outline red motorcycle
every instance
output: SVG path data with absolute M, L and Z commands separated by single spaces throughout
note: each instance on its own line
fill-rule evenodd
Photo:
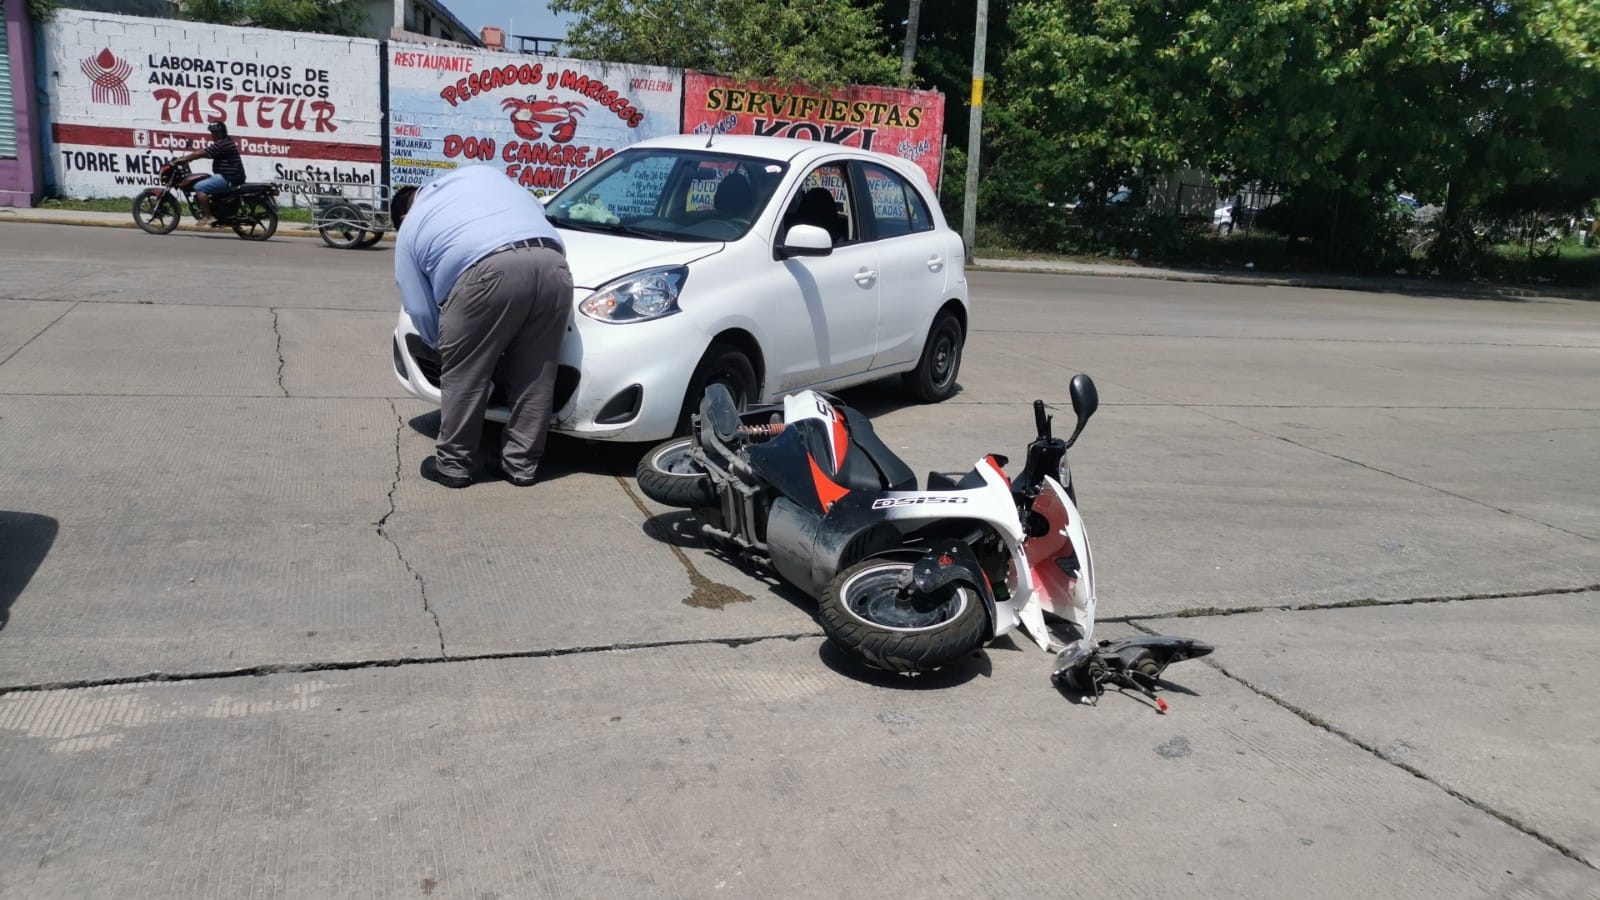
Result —
M 200 214 L 194 195 L 194 187 L 208 176 L 204 173 L 193 173 L 187 164 L 168 163 L 161 167 L 159 175 L 162 186 L 147 188 L 133 200 L 132 215 L 139 228 L 151 234 L 168 234 L 177 228 L 185 203 L 190 215 L 198 219 Z M 246 182 L 229 193 L 211 198 L 211 206 L 215 219 L 214 227 L 230 226 L 242 240 L 266 241 L 275 234 L 279 220 L 276 198 L 279 192 L 275 184 Z

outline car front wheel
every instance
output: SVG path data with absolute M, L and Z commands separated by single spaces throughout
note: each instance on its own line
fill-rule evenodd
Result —
M 676 432 L 679 435 L 689 434 L 690 416 L 698 412 L 702 395 L 711 384 L 720 383 L 728 388 L 737 409 L 742 410 L 759 400 L 759 388 L 754 367 L 744 352 L 730 344 L 713 341 L 691 378 Z

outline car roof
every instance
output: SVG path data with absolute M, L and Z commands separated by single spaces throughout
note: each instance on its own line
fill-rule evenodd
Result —
M 784 161 L 796 165 L 807 165 L 814 158 L 842 153 L 888 165 L 906 175 L 916 172 L 926 184 L 926 176 L 917 165 L 901 157 L 848 145 L 793 138 L 747 135 L 714 135 L 709 138 L 703 134 L 678 134 L 647 139 L 629 145 L 624 149 L 652 148 L 687 149 L 719 151 L 730 154 Z

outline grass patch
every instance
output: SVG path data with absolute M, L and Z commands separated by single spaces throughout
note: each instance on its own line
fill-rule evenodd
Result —
M 125 198 L 105 198 L 83 199 L 57 198 L 47 199 L 38 204 L 40 209 L 101 212 L 113 212 L 128 215 L 131 222 L 132 197 Z M 313 222 L 311 209 L 279 205 L 279 222 L 288 222 L 309 224 Z
M 1247 606 L 1236 608 L 1221 608 L 1213 606 L 1208 607 L 1185 609 L 1172 614 L 1172 617 L 1181 618 L 1191 618 L 1221 616 L 1228 616 L 1238 614 L 1258 613 L 1264 611 L 1262 606 Z

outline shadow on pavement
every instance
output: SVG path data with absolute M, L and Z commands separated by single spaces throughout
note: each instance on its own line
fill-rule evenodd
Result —
M 818 659 L 832 671 L 847 678 L 875 686 L 899 690 L 913 691 L 946 689 L 966 683 L 978 677 L 989 678 L 992 674 L 992 662 L 987 650 L 981 649 L 935 671 L 912 675 L 897 673 L 871 667 L 825 639 L 818 648 Z
M 0 510 L 0 557 L 0 629 L 4 628 L 9 618 L 9 611 L 13 603 L 21 594 L 52 547 L 59 529 L 59 522 L 51 517 L 28 513 Z
M 548 438 L 544 454 L 539 465 L 539 481 L 550 481 L 572 474 L 632 477 L 639 460 L 651 445 L 641 444 L 623 444 L 584 440 L 553 433 Z M 486 420 L 480 440 L 480 459 L 487 461 L 499 457 L 504 425 Z M 436 440 L 440 421 L 439 413 L 435 410 L 411 418 L 408 423 L 415 433 L 431 441 Z

